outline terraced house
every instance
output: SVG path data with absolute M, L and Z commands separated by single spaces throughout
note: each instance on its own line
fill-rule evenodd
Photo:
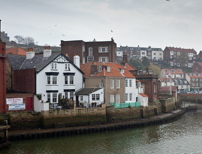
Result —
M 197 59 L 197 52 L 193 49 L 187 49 L 171 47 L 166 47 L 164 50 L 164 60 L 168 62 L 171 65 L 169 66 L 178 67 L 191 68 L 196 61 Z
M 202 89 L 202 73 L 186 73 L 186 78 L 187 80 L 190 84 L 190 90 L 193 91 L 201 91 Z
M 128 103 L 137 102 L 142 96 L 138 94 L 143 92 L 143 90 L 140 84 L 141 83 L 137 84 L 136 78 L 123 66 L 120 64 L 105 62 L 92 62 L 90 63 L 82 64 L 80 69 L 84 72 L 85 82 L 85 88 L 104 88 L 104 101 L 106 105 L 110 105 L 110 103 Z M 143 103 L 148 105 L 148 101 L 147 103 Z

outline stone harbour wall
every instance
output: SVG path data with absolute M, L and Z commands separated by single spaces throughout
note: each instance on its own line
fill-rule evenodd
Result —
M 105 107 L 101 107 L 103 108 L 93 108 L 67 109 L 58 110 L 44 111 L 41 113 L 43 118 L 42 120 L 42 124 L 43 128 L 51 128 L 55 127 L 56 128 L 61 127 L 76 126 L 80 126 L 89 125 L 106 123 L 106 111 Z

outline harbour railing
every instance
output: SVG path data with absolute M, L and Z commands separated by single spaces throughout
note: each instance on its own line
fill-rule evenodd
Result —
M 140 107 L 141 106 L 141 102 L 125 103 L 117 103 L 111 102 L 110 105 L 113 106 L 115 107 L 113 108 L 122 108 L 135 107 Z

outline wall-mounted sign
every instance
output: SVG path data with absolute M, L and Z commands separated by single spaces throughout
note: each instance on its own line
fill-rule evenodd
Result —
M 9 110 L 24 110 L 25 108 L 25 104 L 11 104 L 13 105 L 9 105 Z
M 6 104 L 23 104 L 23 98 L 7 98 L 6 100 Z

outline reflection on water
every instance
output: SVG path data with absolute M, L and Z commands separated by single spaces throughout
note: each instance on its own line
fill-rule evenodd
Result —
M 74 136 L 44 139 L 13 142 L 11 147 L 7 149 L 1 150 L 0 153 L 21 154 L 53 154 L 57 153 L 64 154 L 68 153 L 69 154 L 106 154 L 104 153 L 111 154 L 119 153 L 124 154 L 128 153 L 143 154 L 183 154 L 187 153 L 202 154 L 202 114 L 201 109 L 196 112 L 190 112 L 186 113 L 183 117 L 178 120 L 171 123 L 142 128 L 123 130 L 111 132 L 106 132 L 95 134 L 87 134 L 78 136 Z

